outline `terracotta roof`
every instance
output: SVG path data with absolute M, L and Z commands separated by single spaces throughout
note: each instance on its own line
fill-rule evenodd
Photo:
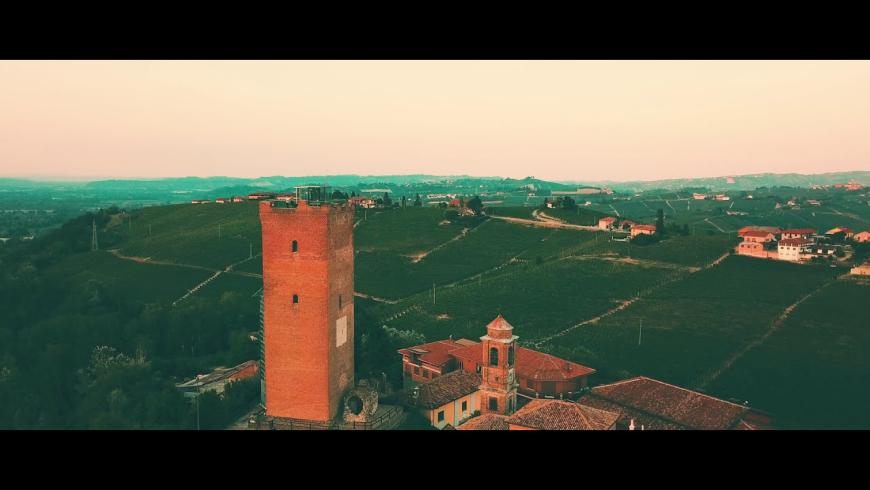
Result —
M 517 425 L 542 430 L 607 430 L 614 427 L 619 417 L 618 413 L 594 408 L 567 401 L 535 399 L 508 418 L 507 422 L 512 425 Z
M 429 382 L 403 390 L 402 398 L 408 405 L 431 409 L 436 408 L 477 391 L 481 382 L 481 378 L 478 374 L 470 373 L 460 370 L 439 377 Z M 413 396 L 416 390 L 417 396 Z
M 741 236 L 746 237 L 746 236 L 753 237 L 757 237 L 761 238 L 766 237 L 773 234 L 771 232 L 759 230 L 747 230 L 741 234 Z
M 470 419 L 458 427 L 458 430 L 509 430 L 509 425 L 507 422 L 508 417 L 503 415 L 493 414 L 484 414 Z
M 419 354 L 419 358 L 421 361 L 434 366 L 442 366 L 449 362 L 451 358 L 448 352 L 458 347 L 463 347 L 462 343 L 452 340 L 441 340 L 399 350 L 398 352 L 404 356 L 411 356 L 415 353 Z
M 632 227 L 633 230 L 642 230 L 653 231 L 657 230 L 655 225 L 643 224 L 637 224 Z
M 808 234 L 815 234 L 817 230 L 809 228 L 803 228 L 799 229 L 790 229 L 782 230 L 781 234 L 797 234 L 801 235 Z
M 594 373 L 594 369 L 544 353 L 521 347 L 517 347 L 515 365 L 515 371 L 518 376 L 543 381 L 558 381 L 567 380 Z M 473 345 L 452 350 L 449 354 L 466 363 L 482 363 L 482 344 L 478 343 Z
M 502 316 L 500 313 L 494 320 L 489 323 L 486 327 L 487 330 L 493 329 L 500 330 L 512 330 L 513 328 Z
M 853 230 L 847 227 L 836 227 L 828 231 L 824 234 L 834 234 L 840 232 L 842 232 L 846 234 L 853 233 Z
M 646 377 L 637 377 L 614 383 L 595 387 L 578 401 L 582 405 L 602 409 L 619 411 L 623 423 L 628 424 L 631 418 L 635 419 L 635 426 L 643 425 L 650 429 L 682 429 L 723 430 L 737 427 L 749 409 L 743 406 Z
M 814 243 L 812 240 L 801 238 L 786 238 L 788 239 L 783 239 L 778 242 L 779 245 L 792 246 L 797 246 L 806 245 Z
M 762 231 L 769 232 L 774 234 L 778 234 L 782 231 L 779 227 L 761 226 L 746 226 L 738 230 L 738 235 L 741 236 L 750 231 Z
M 602 218 L 599 219 L 599 223 L 602 222 L 610 223 L 616 221 L 617 218 L 609 216 Z

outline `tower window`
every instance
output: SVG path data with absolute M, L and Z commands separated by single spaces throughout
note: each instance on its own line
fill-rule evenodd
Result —
M 299 252 L 298 251 L 298 242 L 295 240 L 292 241 L 291 249 L 293 253 Z
M 341 294 L 339 294 L 338 297 L 338 308 L 341 309 L 343 305 L 343 298 Z
M 297 305 L 299 302 L 299 298 L 297 294 L 294 294 L 292 297 L 292 301 L 293 305 Z
M 498 409 L 498 402 L 497 398 L 493 397 L 489 397 L 488 403 L 489 405 L 489 410 L 493 411 L 497 411 Z
M 497 366 L 499 361 L 498 357 L 498 349 L 494 347 L 491 347 L 489 353 L 489 362 L 490 366 Z
M 514 362 L 514 349 L 513 345 L 511 345 L 508 350 L 508 366 L 513 366 Z

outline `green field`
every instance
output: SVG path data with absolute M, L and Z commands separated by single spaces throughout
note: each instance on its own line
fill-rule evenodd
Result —
M 359 222 L 354 232 L 354 246 L 357 251 L 370 252 L 380 252 L 385 251 L 396 254 L 413 254 L 426 251 L 460 234 L 465 226 L 461 224 L 448 222 L 445 217 L 446 210 L 439 208 L 406 208 L 398 210 L 380 211 L 371 210 L 357 213 Z
M 551 343 L 549 349 L 552 353 L 599 368 L 602 380 L 611 380 L 633 375 L 645 375 L 688 387 L 695 387 L 733 353 L 765 333 L 771 323 L 787 306 L 832 277 L 830 269 L 824 267 L 806 266 L 734 256 L 727 259 L 718 266 L 689 275 L 684 279 L 665 286 L 627 308 L 610 316 L 595 324 L 577 329 Z M 740 396 L 731 392 L 728 396 Z
M 146 257 L 219 269 L 248 257 L 251 250 L 257 253 L 261 248 L 261 235 L 256 201 L 230 204 L 186 204 L 144 208 L 133 213 L 131 227 L 126 220 L 120 226 L 127 228 L 121 250 L 124 255 Z
M 867 302 L 870 297 L 870 282 L 849 279 L 837 281 L 797 307 L 781 327 L 762 344 L 742 357 L 709 388 L 715 393 L 731 393 L 778 414 L 780 426 L 788 428 L 853 428 L 870 429 L 870 390 L 867 383 L 870 378 L 870 360 L 867 355 L 870 345 L 870 331 L 867 324 Z
M 87 288 L 89 283 L 96 282 L 110 294 L 135 299 L 143 303 L 173 300 L 185 294 L 187 290 L 209 277 L 212 273 L 208 271 L 174 266 L 164 266 L 137 263 L 132 261 L 120 259 L 107 252 L 97 252 L 73 255 L 46 271 L 46 275 L 70 288 L 79 289 Z

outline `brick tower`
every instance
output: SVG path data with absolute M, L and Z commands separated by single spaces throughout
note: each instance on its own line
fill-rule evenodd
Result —
M 480 406 L 481 414 L 491 413 L 504 414 L 511 414 L 516 410 L 517 382 L 514 370 L 517 335 L 513 335 L 513 327 L 500 315 L 487 325 L 487 334 L 481 338 L 482 344 L 482 367 L 481 372 L 482 380 L 480 388 L 481 397 Z
M 296 187 L 296 202 L 262 201 L 259 208 L 262 231 L 263 261 L 263 317 L 264 403 L 267 416 L 323 422 L 330 421 L 338 415 L 343 394 L 354 385 L 354 320 L 353 297 L 354 274 L 353 227 L 353 208 L 345 203 L 328 201 L 328 188 L 320 186 Z

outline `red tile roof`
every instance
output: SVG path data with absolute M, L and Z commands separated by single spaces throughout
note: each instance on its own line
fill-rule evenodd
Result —
M 513 326 L 506 321 L 500 313 L 497 317 L 486 326 L 487 331 L 491 329 L 502 330 L 512 330 Z
M 632 227 L 633 230 L 648 231 L 656 231 L 656 226 L 654 225 L 642 224 L 637 224 Z
M 441 340 L 399 350 L 398 352 L 404 356 L 412 357 L 412 353 L 418 353 L 421 361 L 434 366 L 443 366 L 449 362 L 452 358 L 448 353 L 452 350 L 458 348 L 463 347 L 464 344 L 453 340 Z
M 778 244 L 788 246 L 797 246 L 806 245 L 814 243 L 812 240 L 801 238 L 787 238 L 779 241 Z
M 600 224 L 601 222 L 610 223 L 615 222 L 617 218 L 609 216 L 598 219 Z
M 481 382 L 481 378 L 478 374 L 461 371 L 452 372 L 428 382 L 403 390 L 401 398 L 409 405 L 430 409 L 436 408 L 477 391 Z
M 595 373 L 594 369 L 544 353 L 521 347 L 517 347 L 516 354 L 515 371 L 518 376 L 543 381 L 563 381 Z M 478 343 L 473 345 L 460 348 L 450 351 L 451 355 L 470 365 L 482 362 L 482 344 Z
M 761 226 L 746 226 L 738 230 L 738 236 L 744 236 L 744 234 L 750 231 L 762 231 L 769 232 L 774 234 L 778 234 L 782 231 L 779 227 Z
M 746 237 L 746 236 L 753 237 L 763 238 L 773 234 L 772 233 L 767 231 L 757 230 L 747 230 L 741 234 L 741 236 Z
M 614 428 L 619 417 L 619 413 L 593 408 L 569 401 L 534 399 L 507 419 L 508 424 L 543 430 L 606 430 Z
M 809 228 L 802 228 L 800 229 L 790 229 L 782 230 L 781 234 L 799 234 L 797 235 L 815 234 L 817 230 Z
M 458 427 L 458 430 L 509 430 L 509 425 L 507 422 L 508 417 L 503 415 L 493 414 L 484 414 L 470 419 Z
M 719 430 L 738 428 L 749 408 L 660 381 L 644 377 L 638 377 L 606 385 L 597 386 L 579 400 L 580 404 L 596 408 L 619 411 L 622 423 L 628 424 L 634 418 L 636 426 L 644 425 L 650 429 L 686 429 Z

